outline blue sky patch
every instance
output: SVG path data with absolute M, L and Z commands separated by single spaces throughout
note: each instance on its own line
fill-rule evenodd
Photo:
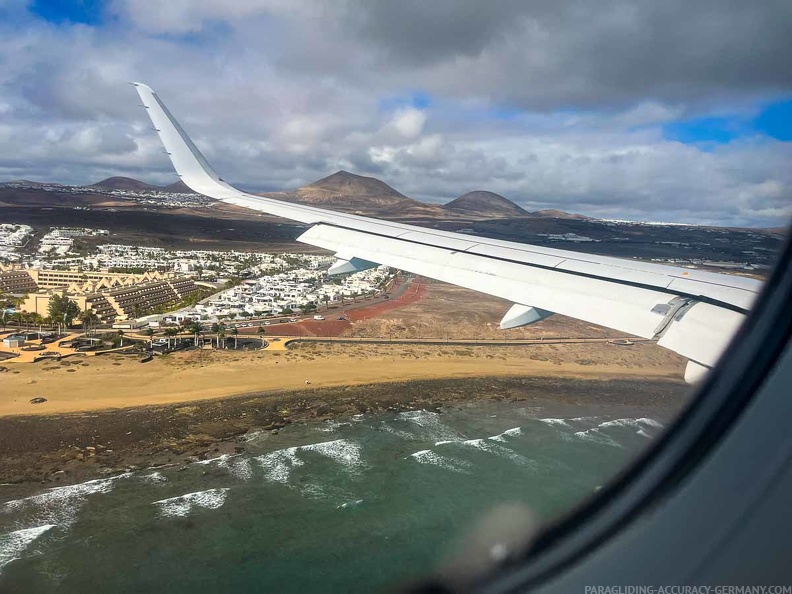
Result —
M 664 138 L 688 144 L 709 143 L 725 144 L 740 136 L 743 123 L 737 118 L 713 117 L 706 117 L 689 120 L 669 123 L 663 126 Z
M 414 91 L 408 94 L 400 96 L 393 96 L 379 100 L 379 109 L 382 111 L 392 111 L 398 109 L 410 108 L 425 109 L 432 105 L 432 99 L 430 95 L 422 91 Z
M 792 99 L 786 99 L 786 100 L 773 103 L 767 106 L 754 121 L 753 123 L 757 131 L 778 140 L 785 141 L 792 141 Z
M 107 0 L 34 0 L 29 7 L 30 12 L 39 17 L 56 24 L 67 23 L 80 23 L 90 25 L 96 25 L 101 23 L 104 10 Z
M 768 104 L 754 117 L 744 114 L 735 114 L 730 116 L 704 117 L 665 124 L 662 128 L 664 138 L 688 144 L 724 144 L 740 137 L 759 135 L 763 135 L 782 141 L 792 141 L 792 99 L 786 99 Z

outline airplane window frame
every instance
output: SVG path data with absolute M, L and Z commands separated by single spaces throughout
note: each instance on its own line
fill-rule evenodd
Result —
M 652 446 L 593 496 L 555 522 L 546 526 L 534 540 L 529 551 L 482 578 L 478 585 L 481 590 L 491 594 L 537 587 L 562 573 L 617 535 L 644 513 L 672 494 L 686 478 L 690 477 L 736 424 L 792 341 L 792 226 L 788 226 L 786 241 L 773 270 L 749 314 L 712 372 L 702 381 L 685 409 Z

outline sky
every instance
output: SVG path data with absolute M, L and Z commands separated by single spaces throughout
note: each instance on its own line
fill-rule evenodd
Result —
M 225 180 L 248 190 L 271 191 L 295 188 L 342 169 L 379 178 L 405 194 L 425 201 L 445 202 L 473 189 L 497 192 L 531 210 L 553 208 L 605 218 L 769 227 L 787 225 L 792 214 L 792 3 L 787 0 L 598 0 L 456 0 L 336 0 L 0 0 L 0 181 L 23 179 L 84 185 L 117 174 L 166 185 L 177 179 L 129 81 L 152 85 Z

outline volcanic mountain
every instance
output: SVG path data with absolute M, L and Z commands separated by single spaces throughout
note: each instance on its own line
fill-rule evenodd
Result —
M 339 171 L 319 180 L 291 191 L 264 194 L 269 197 L 348 212 L 385 216 L 389 215 L 413 217 L 428 216 L 436 216 L 443 212 L 439 206 L 425 204 L 405 196 L 384 182 L 372 177 L 363 176 L 344 171 Z
M 161 190 L 166 192 L 179 193 L 188 193 L 195 194 L 195 192 L 190 188 L 181 180 L 180 180 L 169 185 L 162 187 Z
M 451 212 L 479 217 L 484 216 L 495 218 L 529 216 L 528 211 L 502 196 L 488 191 L 478 190 L 467 193 L 444 205 L 444 209 Z
M 114 176 L 91 185 L 91 187 L 117 190 L 140 191 L 161 191 L 160 187 L 153 185 L 131 178 L 119 176 Z
M 576 213 L 570 213 L 555 209 L 544 209 L 542 210 L 530 212 L 530 216 L 534 217 L 543 218 L 565 219 L 584 220 L 594 220 L 590 217 Z

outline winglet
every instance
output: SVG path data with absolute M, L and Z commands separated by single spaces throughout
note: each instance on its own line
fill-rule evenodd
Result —
M 178 122 L 153 90 L 142 82 L 132 82 L 138 93 L 176 171 L 187 186 L 199 193 L 220 199 L 236 196 L 237 191 L 219 178 L 217 174 Z

